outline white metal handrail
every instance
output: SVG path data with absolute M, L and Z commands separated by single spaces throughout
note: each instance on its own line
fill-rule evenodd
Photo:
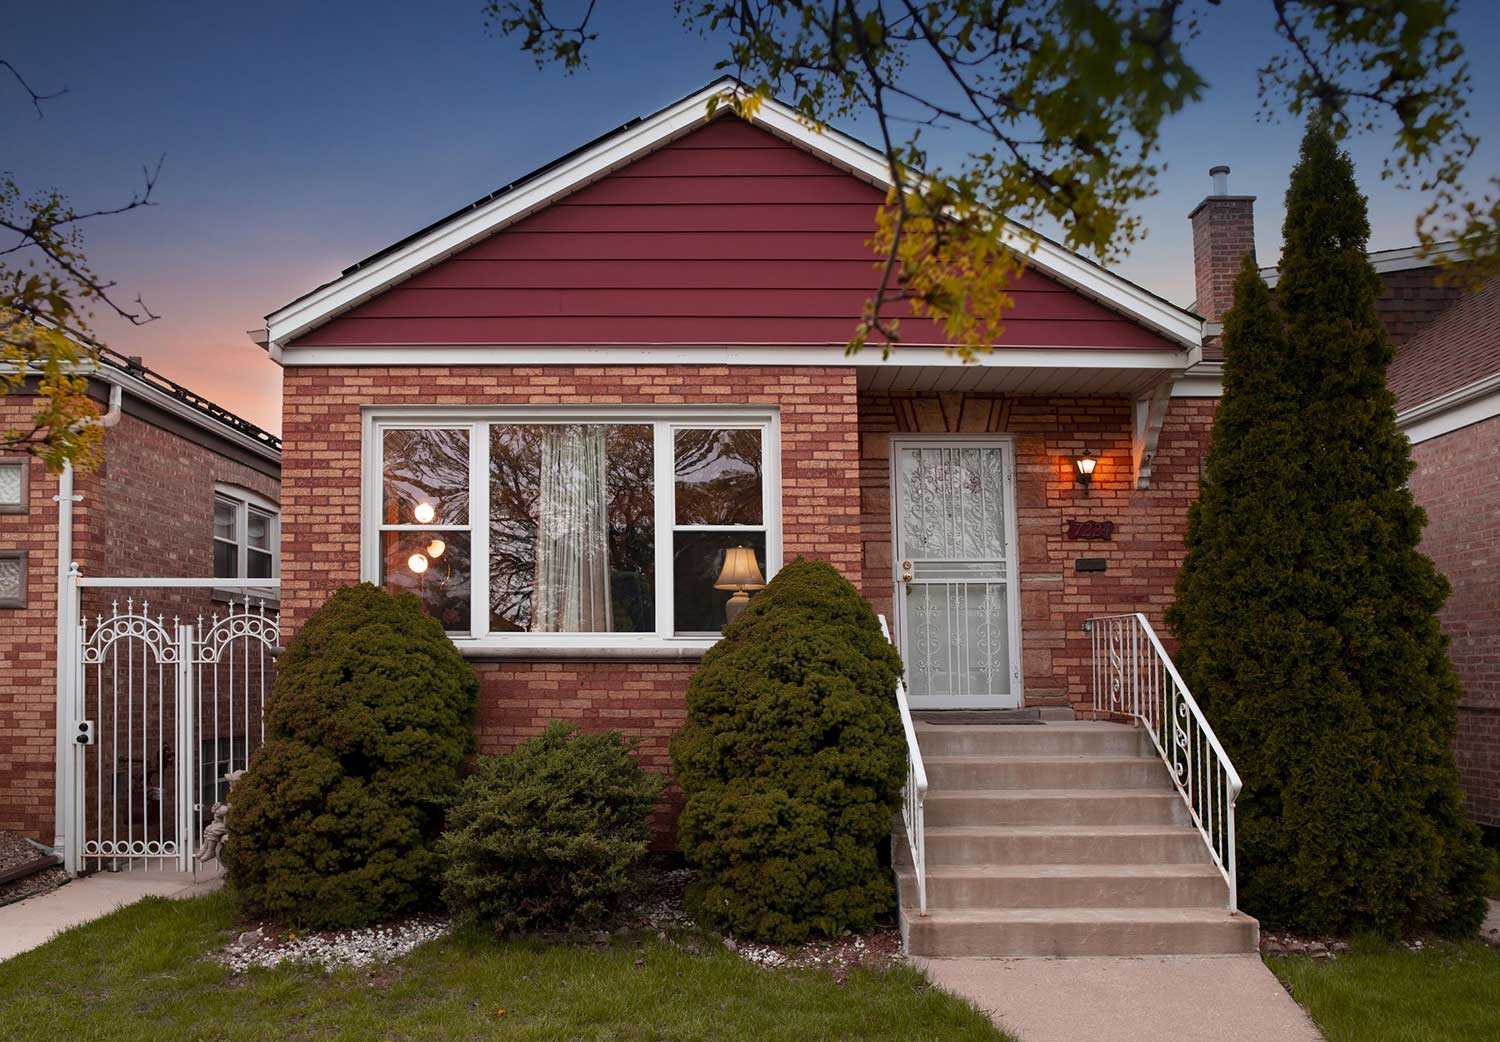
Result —
M 903 788 L 902 814 L 917 883 L 919 914 L 925 915 L 927 906 L 924 810 L 928 781 L 917 739 L 904 680 L 898 676 L 895 693 L 907 746 L 908 760 L 907 780 Z M 885 615 L 879 615 L 881 632 L 888 642 L 891 638 Z
M 1237 911 L 1237 881 L 1235 847 L 1235 801 L 1242 788 L 1240 777 L 1144 614 L 1133 613 L 1092 618 L 1084 625 L 1092 640 L 1093 709 L 1129 716 L 1140 722 L 1149 734 L 1212 857 L 1228 884 L 1230 911 Z

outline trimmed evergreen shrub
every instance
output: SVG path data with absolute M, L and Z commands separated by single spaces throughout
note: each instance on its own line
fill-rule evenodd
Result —
M 1375 306 L 1381 283 L 1365 257 L 1368 221 L 1350 160 L 1316 119 L 1308 128 L 1287 197 L 1284 249 L 1275 301 L 1250 260 L 1243 268 L 1224 327 L 1224 392 L 1213 429 L 1201 497 L 1191 510 L 1187 553 L 1168 620 L 1180 643 L 1178 663 L 1246 783 L 1237 807 L 1241 906 L 1271 928 L 1317 933 L 1441 931 L 1469 935 L 1480 923 L 1482 859 L 1477 829 L 1464 816 L 1452 751 L 1458 690 L 1436 614 L 1447 596 L 1447 582 L 1417 547 L 1426 518 L 1404 483 L 1413 467 L 1384 378 L 1392 353 Z
M 906 750 L 893 690 L 903 669 L 895 649 L 883 638 L 875 615 L 851 584 L 827 563 L 798 559 L 785 565 L 724 633 L 691 679 L 687 696 L 688 719 L 670 744 L 675 775 L 687 797 L 679 825 L 683 852 L 702 874 L 688 897 L 704 924 L 766 942 L 797 942 L 814 932 L 830 936 L 871 929 L 876 915 L 892 908 L 894 886 L 880 860 L 906 771 Z
M 643 769 L 619 731 L 585 735 L 570 724 L 554 720 L 543 733 L 506 755 L 482 758 L 476 773 L 466 780 L 448 816 L 448 827 L 438 846 L 444 865 L 443 898 L 459 918 L 491 924 L 500 933 L 541 929 L 587 929 L 606 924 L 633 882 L 633 872 L 648 848 L 650 814 L 666 779 Z
M 282 655 L 266 710 L 266 740 L 233 790 L 224 858 L 235 898 L 241 913 L 314 928 L 339 928 L 368 924 L 408 910 L 436 897 L 440 868 L 434 845 L 472 744 L 477 678 L 435 620 L 424 614 L 416 596 L 391 594 L 369 583 L 339 590 L 303 624 Z

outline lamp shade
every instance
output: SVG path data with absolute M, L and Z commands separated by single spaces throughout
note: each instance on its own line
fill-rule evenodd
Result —
M 1096 467 L 1097 461 L 1089 451 L 1085 450 L 1083 454 L 1075 460 L 1075 464 L 1078 474 L 1082 477 L 1087 478 L 1092 476 Z
M 765 584 L 764 579 L 756 561 L 754 549 L 748 547 L 737 546 L 727 550 L 723 567 L 714 587 L 715 589 L 740 591 L 764 589 Z

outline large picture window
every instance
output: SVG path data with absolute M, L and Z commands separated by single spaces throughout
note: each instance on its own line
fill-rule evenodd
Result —
M 780 564 L 775 414 L 728 410 L 666 418 L 619 409 L 552 415 L 530 408 L 451 418 L 395 413 L 368 416 L 366 571 L 389 588 L 412 591 L 455 638 L 500 647 L 620 647 L 712 641 L 732 611 L 731 596 L 743 602 Z

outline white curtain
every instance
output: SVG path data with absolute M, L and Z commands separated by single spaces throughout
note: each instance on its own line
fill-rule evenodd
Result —
M 543 428 L 542 441 L 533 632 L 602 632 L 611 630 L 610 571 L 608 556 L 605 425 L 550 425 Z

